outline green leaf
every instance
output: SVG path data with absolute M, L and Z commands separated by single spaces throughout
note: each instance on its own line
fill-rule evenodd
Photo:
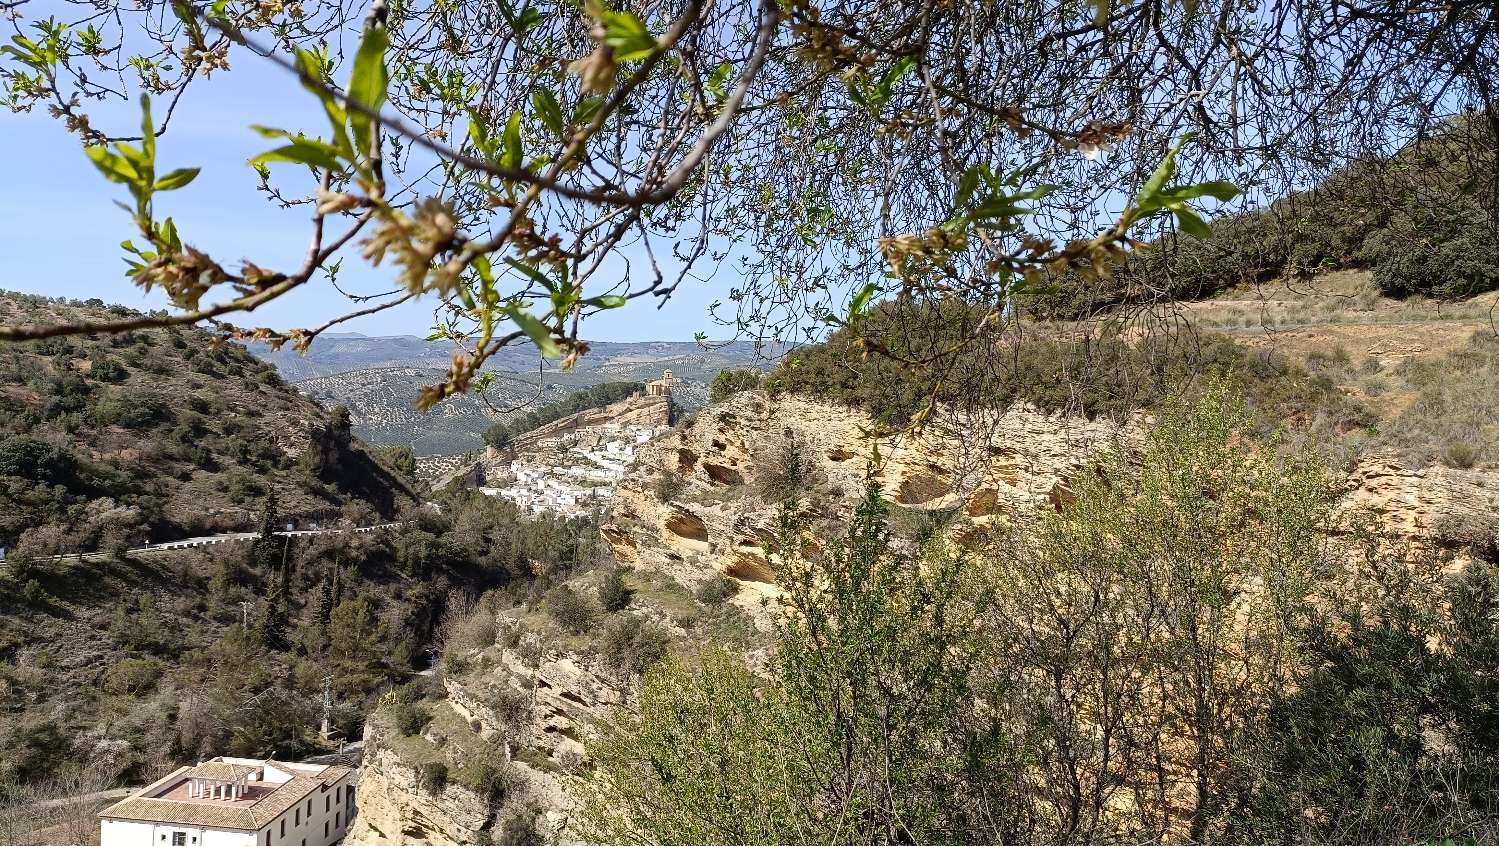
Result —
M 142 114 L 142 161 L 145 165 L 139 168 L 144 182 L 149 183 L 153 181 L 156 150 L 156 139 L 154 122 L 152 116 L 150 99 L 148 95 L 143 93 L 140 99 Z
M 469 135 L 475 147 L 485 160 L 493 160 L 495 156 L 495 146 L 488 133 L 485 123 L 474 109 L 468 109 L 469 121 Z
M 639 17 L 628 11 L 604 12 L 602 22 L 605 30 L 604 43 L 613 48 L 615 60 L 621 62 L 642 59 L 651 54 L 658 46 L 656 40 L 649 32 Z
M 543 357 L 554 358 L 561 356 L 562 352 L 560 347 L 553 338 L 550 330 L 539 320 L 523 307 L 515 304 L 510 304 L 506 309 L 506 313 L 531 340 Z
M 389 43 L 389 35 L 384 26 L 374 26 L 366 30 L 356 54 L 348 89 L 350 99 L 361 104 L 373 112 L 377 112 L 385 101 L 389 80 L 388 71 L 385 65 L 385 53 Z M 350 109 L 350 124 L 357 153 L 361 156 L 370 156 L 373 148 L 373 119 L 358 110 Z
M 521 114 L 517 112 L 511 115 L 507 122 L 502 139 L 503 147 L 500 162 L 502 166 L 515 169 L 521 168 L 524 158 L 523 153 L 521 131 Z
M 1210 196 L 1217 200 L 1226 202 L 1236 197 L 1241 193 L 1239 188 L 1231 182 L 1218 180 L 1191 185 L 1177 190 L 1187 192 L 1177 194 L 1185 198 L 1193 198 L 1203 196 Z
M 341 170 L 341 165 L 334 151 L 325 144 L 319 144 L 300 141 L 271 150 L 254 157 L 249 161 L 253 166 L 273 162 L 289 162 L 309 165 L 331 171 Z
M 1152 211 L 1160 207 L 1160 197 L 1166 185 L 1175 174 L 1176 168 L 1176 157 L 1184 145 L 1193 137 L 1189 133 L 1183 135 L 1171 148 L 1155 171 L 1142 187 L 1136 199 L 1136 205 L 1140 211 Z
M 532 93 L 532 103 L 541 121 L 547 128 L 560 137 L 565 137 L 567 133 L 567 128 L 560 105 L 551 91 L 540 89 Z
M 979 169 L 983 165 L 974 165 L 967 169 L 959 181 L 954 200 L 954 209 L 961 209 L 967 205 L 978 185 L 980 177 Z
M 550 292 L 554 292 L 557 288 L 557 283 L 535 267 L 513 258 L 507 257 L 505 262 L 541 285 Z
M 604 295 L 585 299 L 582 304 L 601 309 L 613 309 L 623 307 L 627 304 L 627 300 L 624 296 L 616 295 Z
M 331 127 L 333 143 L 344 157 L 352 159 L 354 155 L 354 150 L 345 127 L 348 120 L 344 109 L 332 95 L 318 86 L 311 84 L 309 80 L 322 81 L 322 62 L 313 52 L 300 48 L 295 51 L 296 66 L 305 79 L 302 84 L 305 89 L 317 96 L 322 105 Z M 253 127 L 262 134 L 267 134 L 263 127 Z M 270 130 L 285 135 L 281 130 Z
M 1207 238 L 1211 236 L 1211 228 L 1195 211 L 1184 205 L 1179 208 L 1175 209 L 1174 213 L 1179 227 L 1183 232 L 1197 238 Z
M 854 297 L 850 304 L 846 322 L 853 323 L 864 313 L 873 297 L 879 290 L 879 286 L 875 283 L 871 282 L 862 287 Z
M 194 180 L 200 172 L 200 168 L 193 167 L 174 170 L 157 180 L 154 187 L 155 191 L 170 191 L 186 186 Z
M 108 179 L 115 182 L 125 184 L 134 184 L 140 181 L 139 175 L 132 164 L 123 157 L 113 153 L 103 146 L 92 146 L 85 148 L 85 152 L 98 170 Z

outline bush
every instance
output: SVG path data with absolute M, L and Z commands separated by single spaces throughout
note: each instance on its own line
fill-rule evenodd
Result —
M 606 612 L 619 612 L 629 605 L 634 591 L 625 584 L 622 568 L 615 567 L 610 569 L 605 573 L 598 590 L 599 601 Z
M 651 491 L 658 501 L 665 503 L 677 499 L 682 493 L 686 486 L 686 481 L 675 473 L 668 471 L 655 476 L 651 482 Z
M 419 734 L 432 719 L 427 709 L 422 703 L 399 703 L 393 713 L 393 721 L 397 729 L 405 736 L 414 736 Z
M 423 765 L 420 770 L 422 782 L 429 791 L 436 792 L 440 791 L 446 786 L 449 777 L 448 766 L 442 761 L 433 761 Z
M 536 823 L 537 813 L 530 809 L 510 809 L 503 817 L 491 836 L 491 846 L 545 846 L 546 841 Z
M 1442 461 L 1449 467 L 1460 469 L 1471 469 L 1478 460 L 1478 449 L 1470 443 L 1464 442 L 1449 442 L 1442 451 Z
M 163 664 L 159 659 L 149 658 L 126 658 L 115 663 L 105 675 L 102 685 L 105 692 L 118 695 L 140 693 L 152 689 L 163 672 Z
M 669 635 L 658 626 L 632 614 L 612 619 L 605 628 L 600 641 L 600 653 L 607 664 L 618 673 L 641 674 L 662 660 L 667 654 L 670 641 Z
M 702 602 L 708 605 L 720 605 L 738 592 L 739 586 L 738 582 L 724 573 L 715 573 L 697 589 L 696 596 Z
M 716 404 L 739 392 L 758 389 L 764 376 L 760 371 L 747 369 L 724 369 L 717 374 L 710 385 L 709 401 Z
M 582 634 L 591 628 L 598 615 L 597 609 L 589 600 L 566 585 L 559 585 L 546 593 L 544 604 L 548 612 L 561 627 L 575 634 Z

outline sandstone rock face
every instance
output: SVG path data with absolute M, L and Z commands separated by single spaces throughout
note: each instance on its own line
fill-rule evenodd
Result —
M 493 819 L 488 801 L 459 785 L 451 783 L 436 791 L 423 787 L 420 772 L 382 743 L 377 731 L 372 728 L 366 731 L 366 743 L 357 796 L 358 813 L 345 841 L 355 846 L 483 846 Z
M 619 486 L 600 535 L 621 565 L 695 589 L 720 573 L 739 583 L 731 600 L 762 632 L 770 630 L 778 595 L 773 490 L 789 444 L 806 463 L 812 483 L 803 504 L 833 525 L 847 515 L 867 483 L 877 485 L 898 512 L 958 512 L 952 539 L 960 543 L 986 529 L 1064 507 L 1075 499 L 1076 481 L 1111 450 L 1138 447 L 1146 420 L 1120 425 L 1014 409 L 987 419 L 969 418 L 934 422 L 920 436 L 874 436 L 875 423 L 861 412 L 795 397 L 774 398 L 748 391 L 714 407 L 644 447 L 634 470 Z M 584 745 L 597 726 L 634 695 L 628 681 L 605 669 L 596 655 L 574 652 L 564 637 L 539 650 L 490 648 L 457 678 L 445 678 L 447 704 L 485 738 L 505 740 L 512 757 L 512 785 L 504 800 L 543 808 L 545 826 L 556 843 L 571 844 L 567 823 L 576 795 L 576 777 L 587 765 Z M 1369 453 L 1356 462 L 1348 476 L 1341 511 L 1370 513 L 1384 533 L 1416 542 L 1441 533 L 1443 521 L 1491 522 L 1499 512 L 1499 476 L 1481 471 L 1408 467 L 1393 453 Z M 433 797 L 418 791 L 416 775 L 375 738 L 368 749 L 358 820 L 350 838 L 358 846 L 422 841 L 433 846 L 476 845 L 505 808 L 487 809 L 477 796 L 453 786 Z M 631 613 L 644 614 L 679 638 L 699 637 L 638 601 Z M 803 540 L 814 547 L 827 541 L 816 534 Z
M 1056 507 L 1069 494 L 1067 482 L 1108 449 L 1138 440 L 1138 426 L 1064 418 L 1019 408 L 985 419 L 968 417 L 932 423 L 920 436 L 875 436 L 876 423 L 862 412 L 794 397 L 771 398 L 760 392 L 741 392 L 722 404 L 704 409 L 695 419 L 643 448 L 635 472 L 618 486 L 602 536 L 619 560 L 634 567 L 660 571 L 693 589 L 720 572 L 738 581 L 741 589 L 733 601 L 760 623 L 767 623 L 777 569 L 770 556 L 777 505 L 766 493 L 790 443 L 808 464 L 817 490 L 815 507 L 831 519 L 844 516 L 868 483 L 876 484 L 891 502 L 916 511 L 960 509 L 971 524 L 985 525 Z M 663 477 L 675 478 L 673 501 L 663 503 L 656 492 Z
M 1382 532 L 1398 539 L 1418 542 L 1435 537 L 1440 542 L 1454 525 L 1477 524 L 1499 519 L 1499 474 L 1482 470 L 1462 470 L 1436 465 L 1416 470 L 1405 464 L 1396 452 L 1385 450 L 1361 455 L 1348 475 L 1347 494 L 1340 506 L 1346 513 L 1362 512 L 1371 516 Z

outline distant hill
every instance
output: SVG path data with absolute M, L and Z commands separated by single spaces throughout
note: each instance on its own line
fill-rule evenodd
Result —
M 314 402 L 285 383 L 275 370 L 235 344 L 218 345 L 210 333 L 188 327 L 98 336 L 79 336 L 0 345 L 0 546 L 13 547 L 25 537 L 39 554 L 252 528 L 259 502 L 274 488 L 285 515 L 318 518 L 357 504 L 364 510 L 389 515 L 410 496 L 405 483 L 351 436 L 349 420 Z M 93 300 L 86 303 L 0 293 L 0 321 L 40 323 L 116 317 L 128 311 Z
M 430 342 L 415 336 L 366 337 L 361 335 L 341 334 L 319 336 L 304 355 L 288 347 L 274 353 L 266 344 L 250 343 L 250 352 L 274 364 L 288 382 L 360 370 L 397 367 L 447 370 L 454 347 L 443 341 Z M 678 377 L 708 381 L 720 369 L 765 363 L 774 353 L 758 356 L 751 342 L 733 342 L 721 348 L 706 349 L 693 342 L 652 341 L 632 342 L 599 342 L 592 342 L 590 351 L 574 368 L 577 373 L 600 371 L 608 375 L 600 381 L 654 378 L 664 368 L 672 368 Z M 487 369 L 533 375 L 537 372 L 538 358 L 532 346 L 514 346 L 499 351 L 490 361 Z M 556 370 L 550 361 L 547 370 Z
M 670 368 L 678 379 L 675 399 L 682 408 L 693 409 L 706 404 L 708 383 L 723 368 L 767 367 L 772 361 L 757 354 L 749 342 L 737 342 L 718 349 L 705 349 L 692 342 L 597 342 L 573 370 L 564 371 L 547 361 L 538 373 L 539 358 L 529 346 L 503 350 L 488 369 L 497 375 L 486 399 L 471 394 L 450 398 L 426 414 L 417 411 L 414 404 L 422 388 L 444 379 L 453 349 L 449 343 L 427 341 L 411 336 L 369 337 L 357 335 L 338 335 L 317 338 L 305 356 L 287 348 L 274 353 L 264 344 L 250 344 L 250 350 L 275 366 L 294 387 L 326 405 L 343 404 L 350 410 L 354 433 L 371 444 L 409 446 L 418 457 L 450 455 L 483 448 L 482 434 L 491 426 L 523 415 L 526 411 L 559 401 L 571 393 L 607 382 L 648 381 Z

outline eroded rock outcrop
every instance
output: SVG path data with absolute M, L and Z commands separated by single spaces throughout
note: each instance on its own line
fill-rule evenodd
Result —
M 436 788 L 425 778 L 419 767 L 404 758 L 386 742 L 373 721 L 365 734 L 366 745 L 357 793 L 358 813 L 345 841 L 362 846 L 485 846 L 494 815 L 489 800 L 458 784 L 448 783 Z

